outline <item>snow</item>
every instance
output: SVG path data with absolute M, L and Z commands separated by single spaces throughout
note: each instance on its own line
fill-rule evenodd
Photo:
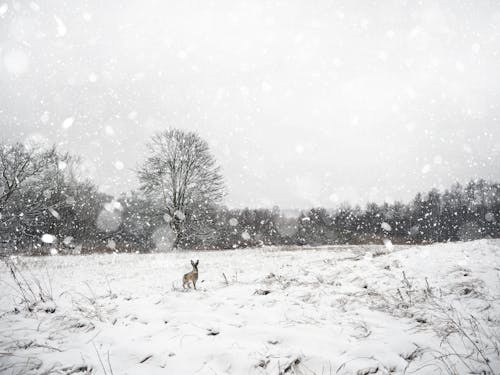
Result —
M 117 210 L 111 211 L 104 209 L 99 214 L 97 218 L 97 227 L 102 231 L 112 232 L 118 229 L 122 221 L 121 213 Z
M 68 129 L 73 125 L 74 121 L 74 117 L 68 117 L 63 121 L 62 126 L 63 129 Z
M 242 239 L 246 241 L 250 240 L 251 238 L 250 234 L 246 231 L 243 231 L 241 234 Z
M 49 209 L 48 207 L 48 211 L 52 214 L 51 215 L 54 217 L 59 220 L 60 219 L 60 215 L 56 210 L 51 207 Z
M 118 160 L 116 162 L 115 160 L 114 167 L 118 170 L 123 170 L 124 168 L 124 163 Z
M 60 169 L 61 171 L 66 169 L 67 167 L 67 163 L 63 161 L 59 161 L 58 164 L 59 171 Z
M 91 21 L 92 17 L 92 15 L 90 13 L 86 12 L 84 13 L 83 14 L 83 19 L 87 22 Z
M 8 9 L 8 4 L 6 3 L 4 3 L 0 5 L 0 17 L 4 16 L 7 13 Z
M 31 7 L 29 8 L 35 12 L 39 12 L 40 11 L 40 7 L 37 3 L 33 2 L 30 2 L 29 6 Z
M 444 366 L 435 355 L 452 351 L 445 343 L 450 342 L 461 353 L 463 344 L 459 334 L 450 334 L 446 340 L 441 334 L 449 325 L 445 315 L 474 316 L 484 329 L 498 339 L 500 316 L 499 292 L 500 240 L 482 240 L 476 242 L 441 244 L 429 246 L 396 246 L 389 252 L 382 246 L 346 246 L 288 249 L 268 248 L 212 252 L 173 252 L 157 254 L 116 254 L 85 256 L 55 256 L 48 258 L 13 258 L 17 267 L 48 285 L 49 275 L 54 302 L 46 301 L 31 313 L 18 304 L 19 296 L 14 288 L 2 288 L 0 295 L 0 352 L 13 354 L 1 358 L 2 366 L 15 366 L 26 374 L 38 374 L 51 369 L 70 374 L 70 369 L 92 367 L 97 374 L 109 373 L 122 374 L 225 374 L 334 373 L 345 374 L 377 372 L 382 374 L 429 373 Z M 200 259 L 198 290 L 182 290 L 181 275 L 191 270 L 190 259 Z M 498 371 L 500 367 L 499 357 L 486 350 L 492 368 Z M 13 285 L 13 281 L 2 263 L 1 284 Z M 458 373 L 464 373 L 458 360 Z
M 161 226 L 153 232 L 152 237 L 151 237 L 156 249 L 163 252 L 170 251 L 172 250 L 176 238 L 175 234 L 168 224 L 164 226 Z
M 67 31 L 67 29 L 64 23 L 58 16 L 54 15 L 54 18 L 56 22 L 57 26 L 57 36 L 59 37 L 63 37 L 66 35 Z
M 56 241 L 56 237 L 50 234 L 43 234 L 41 238 L 42 242 L 49 244 L 51 244 L 55 242 Z
M 383 229 L 388 232 L 390 232 L 392 229 L 390 225 L 386 222 L 382 222 L 381 226 L 382 228 Z
M 105 126 L 105 131 L 106 135 L 110 136 L 114 136 L 115 132 L 113 128 L 112 127 L 108 125 L 109 126 Z

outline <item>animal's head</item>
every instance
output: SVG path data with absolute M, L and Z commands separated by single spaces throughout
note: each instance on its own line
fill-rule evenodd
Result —
M 196 260 L 196 262 L 193 262 L 191 259 L 191 265 L 192 263 L 193 270 L 198 271 L 198 268 L 199 260 Z

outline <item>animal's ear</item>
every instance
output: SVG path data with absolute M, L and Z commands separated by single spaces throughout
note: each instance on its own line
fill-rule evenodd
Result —
M 199 263 L 199 260 L 197 260 L 195 264 L 197 267 Z
M 194 267 L 195 264 L 191 259 L 191 263 Z

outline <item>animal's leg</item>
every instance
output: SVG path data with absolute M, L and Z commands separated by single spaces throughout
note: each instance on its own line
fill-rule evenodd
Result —
M 195 291 L 196 289 L 196 283 L 193 279 L 193 284 Z

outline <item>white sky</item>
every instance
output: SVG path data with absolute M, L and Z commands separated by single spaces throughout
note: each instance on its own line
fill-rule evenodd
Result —
M 144 157 L 144 143 L 157 130 L 174 127 L 198 131 L 209 142 L 224 171 L 228 190 L 226 204 L 233 206 L 332 207 L 345 200 L 355 203 L 398 199 L 409 200 L 416 192 L 478 177 L 500 180 L 500 1 L 274 1 L 183 1 L 16 1 L 0 2 L 0 139 L 45 139 L 82 156 L 91 177 L 108 193 L 128 191 L 137 184 L 133 171 Z

